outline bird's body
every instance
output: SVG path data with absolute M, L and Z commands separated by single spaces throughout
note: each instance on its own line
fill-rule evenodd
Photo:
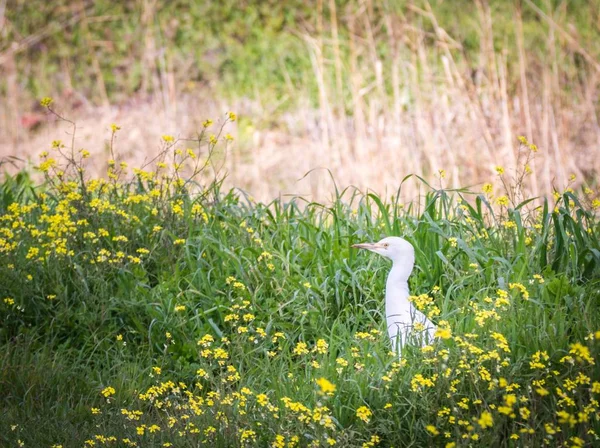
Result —
M 414 249 L 412 245 L 402 238 L 396 237 L 388 237 L 377 243 L 365 243 L 354 245 L 354 247 L 370 250 L 392 260 L 393 265 L 386 282 L 385 303 L 385 308 L 388 332 L 394 351 L 401 352 L 403 346 L 409 343 L 423 345 L 433 342 L 436 326 L 409 301 L 409 294 L 408 279 L 414 266 Z

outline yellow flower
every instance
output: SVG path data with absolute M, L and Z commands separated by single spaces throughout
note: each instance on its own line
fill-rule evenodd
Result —
M 348 366 L 348 361 L 343 358 L 340 358 L 340 357 L 336 359 L 336 364 L 337 364 L 342 367 L 344 367 Z
M 364 422 L 369 423 L 372 414 L 371 410 L 368 407 L 364 406 L 360 406 L 356 411 L 356 416 Z
M 546 365 L 542 362 L 544 361 L 548 361 L 549 357 L 546 351 L 538 351 L 532 355 L 532 361 L 530 361 L 530 368 L 533 369 L 542 369 L 546 367 Z
M 272 444 L 271 447 L 274 448 L 285 448 L 285 437 L 282 435 L 276 435 L 275 439 Z
M 229 112 L 228 115 L 229 120 L 233 122 L 234 121 L 236 121 L 237 117 L 237 115 L 235 113 L 231 112 Z
M 489 194 L 492 193 L 493 189 L 493 187 L 491 183 L 485 183 L 482 188 L 482 190 L 485 194 Z
M 439 434 L 439 432 L 435 426 L 431 425 L 427 425 L 426 428 L 426 430 L 434 436 Z
M 567 423 L 572 427 L 577 423 L 577 421 L 573 415 L 564 410 L 560 410 L 562 411 L 557 411 L 556 414 L 559 418 L 558 422 L 562 424 Z
M 496 199 L 496 203 L 501 206 L 508 206 L 509 202 L 507 196 L 501 196 Z
M 316 345 L 313 350 L 314 351 L 320 354 L 326 354 L 329 346 L 327 342 L 323 339 L 319 339 L 318 341 L 317 339 Z
M 513 406 L 517 401 L 517 399 L 515 395 L 513 394 L 507 394 L 505 397 L 505 401 L 508 406 Z
M 48 172 L 49 170 L 57 165 L 57 163 L 55 159 L 50 158 L 45 161 L 38 166 L 37 169 L 43 172 Z
M 237 281 L 233 283 L 233 288 L 236 289 L 241 290 L 239 291 L 244 291 L 246 288 L 244 284 L 240 282 Z
M 40 100 L 40 105 L 47 108 L 52 104 L 53 100 L 51 97 L 45 97 Z
M 505 171 L 504 172 L 504 168 L 500 166 L 496 166 L 495 171 L 496 171 L 498 175 L 503 175 Z
M 246 430 L 240 430 L 240 442 L 243 446 L 246 442 L 251 442 L 256 441 L 256 435 L 255 431 L 248 429 Z
M 293 353 L 299 356 L 310 353 L 307 347 L 307 344 L 303 342 L 298 342 L 296 346 L 293 350 Z
M 321 377 L 315 381 L 320 388 L 320 391 L 322 394 L 331 395 L 335 392 L 336 388 L 336 386 L 325 378 Z
M 447 328 L 438 328 L 435 333 L 434 337 L 438 338 L 445 339 L 443 340 L 449 339 L 452 337 L 452 333 L 450 328 L 446 327 Z
M 110 125 L 111 131 L 114 133 L 118 132 L 117 131 L 121 129 L 121 127 L 114 123 Z
M 491 413 L 487 411 L 483 411 L 478 421 L 479 426 L 480 425 L 482 429 L 489 428 L 493 427 L 493 418 Z
M 549 394 L 549 391 L 547 389 L 540 387 L 536 389 L 536 392 L 541 396 L 545 396 Z
M 569 353 L 575 355 L 578 361 L 586 360 L 589 364 L 594 365 L 595 363 L 594 359 L 590 354 L 588 347 L 585 346 L 580 343 L 570 344 L 570 349 Z
M 107 398 L 115 394 L 116 392 L 114 388 L 110 386 L 107 387 L 101 391 L 101 394 L 106 398 Z
M 569 439 L 573 442 L 573 447 L 582 447 L 585 445 L 585 441 L 582 439 L 576 436 L 574 436 Z
M 529 293 L 525 287 L 525 286 L 520 283 L 509 283 L 509 287 L 511 290 L 514 289 L 518 289 L 521 293 L 524 300 L 529 300 Z
M 174 137 L 170 135 L 163 135 L 162 138 L 163 141 L 167 143 L 171 143 L 174 142 Z

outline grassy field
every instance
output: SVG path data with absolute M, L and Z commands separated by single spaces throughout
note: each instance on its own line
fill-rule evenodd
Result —
M 411 204 L 354 190 L 335 191 L 332 201 L 322 204 L 297 198 L 260 203 L 240 190 L 225 191 L 211 155 L 229 142 L 228 125 L 238 117 L 231 113 L 218 123 L 206 122 L 196 143 L 163 136 L 161 156 L 150 165 L 133 170 L 120 162 L 114 136 L 121 132 L 116 124 L 109 139 L 113 160 L 103 180 L 90 178 L 85 170 L 88 153 L 56 140 L 38 162 L 46 181 L 34 184 L 27 173 L 4 177 L 0 190 L 0 445 L 13 447 L 153 446 L 339 446 L 343 447 L 406 446 L 591 446 L 599 443 L 600 391 L 600 226 L 597 193 L 587 187 L 577 192 L 566 185 L 551 198 L 530 200 L 520 194 L 529 177 L 525 165 L 515 174 L 498 168 L 498 176 L 481 191 L 446 189 L 443 170 L 433 187 L 417 176 L 406 177 L 398 187 L 419 182 L 423 196 Z M 402 235 L 416 247 L 416 268 L 410 280 L 413 302 L 440 326 L 434 345 L 408 349 L 401 360 L 390 352 L 383 316 L 384 283 L 389 263 L 349 248 L 352 244 L 388 235 Z M 537 149 L 523 139 L 514 145 L 528 162 Z

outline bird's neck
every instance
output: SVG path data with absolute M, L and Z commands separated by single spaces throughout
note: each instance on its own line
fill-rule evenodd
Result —
M 409 293 L 408 278 L 410 274 L 405 265 L 394 263 L 394 264 L 387 278 L 386 288 L 388 292 L 394 292 L 393 296 L 398 300 L 408 300 Z

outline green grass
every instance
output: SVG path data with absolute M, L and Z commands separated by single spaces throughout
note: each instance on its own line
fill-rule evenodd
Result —
M 421 182 L 427 193 L 415 203 L 406 204 L 353 190 L 335 191 L 331 203 L 319 204 L 298 198 L 262 204 L 237 191 L 221 191 L 221 182 L 179 183 L 177 175 L 139 173 L 128 178 L 115 167 L 113 179 L 99 182 L 75 175 L 84 160 L 71 156 L 46 171 L 46 183 L 37 185 L 24 173 L 5 177 L 0 190 L 0 409 L 0 441 L 7 446 L 83 446 L 87 439 L 99 446 L 125 446 L 124 438 L 143 446 L 212 446 L 271 445 L 280 434 L 287 443 L 297 436 L 299 446 L 326 446 L 329 437 L 340 446 L 411 446 L 487 444 L 493 446 L 555 446 L 598 443 L 600 373 L 597 366 L 600 323 L 600 224 L 590 194 L 566 190 L 555 199 L 516 203 L 512 208 L 496 206 L 491 194 L 431 188 L 415 175 L 402 182 Z M 425 310 L 453 336 L 438 339 L 431 351 L 408 348 L 401 364 L 389 351 L 383 315 L 384 284 L 389 265 L 385 260 L 350 249 L 352 243 L 376 240 L 387 235 L 402 235 L 416 247 L 416 267 L 410 281 L 411 292 L 430 302 Z M 149 387 L 173 380 L 153 403 L 139 398 Z M 326 378 L 337 387 L 331 396 L 320 395 L 316 379 Z M 529 365 L 538 350 L 549 355 L 538 369 Z M 129 421 L 120 409 L 143 411 L 140 420 Z M 357 410 L 364 405 L 373 413 L 368 423 L 358 418 Z M 218 347 L 228 353 L 221 366 L 213 355 Z M 309 354 L 294 354 L 298 342 L 306 342 Z M 322 354 L 313 349 L 320 338 L 329 344 Z M 266 394 L 273 408 L 258 403 L 257 394 Z M 493 418 L 491 428 L 480 418 L 487 413 Z M 101 392 L 110 386 L 116 391 L 106 399 Z M 179 146 L 165 142 L 165 153 Z M 172 154 L 189 165 L 189 156 Z M 206 334 L 215 341 L 198 344 Z M 94 436 L 117 437 L 116 443 Z M 178 383 L 191 392 L 192 402 Z M 321 405 L 322 419 L 314 417 Z M 496 301 L 505 294 L 506 304 Z
M 65 1 L 48 2 L 35 0 L 12 2 L 6 9 L 7 24 L 5 33 L 0 39 L 0 51 L 6 51 L 16 42 L 24 43 L 15 56 L 16 69 L 28 93 L 34 98 L 47 94 L 74 90 L 93 102 L 102 103 L 101 84 L 113 102 L 125 101 L 134 93 L 159 94 L 156 89 L 162 89 L 160 78 L 172 73 L 179 87 L 189 82 L 218 89 L 218 97 L 260 99 L 263 105 L 283 103 L 283 107 L 297 108 L 296 98 L 308 99 L 314 104 L 318 99 L 318 86 L 310 56 L 311 52 L 302 35 L 324 41 L 324 56 L 329 62 L 325 78 L 329 91 L 334 89 L 332 28 L 330 2 L 323 2 L 322 13 L 317 7 L 318 2 L 307 3 L 296 0 L 283 2 L 252 0 L 241 3 L 231 0 L 193 4 L 182 1 L 159 2 L 145 9 L 144 2 L 130 0 L 117 3 L 103 0 L 86 5 L 84 17 L 80 3 Z M 462 47 L 453 52 L 454 57 L 465 62 L 464 72 L 483 69 L 482 35 L 487 32 L 475 3 L 464 0 L 451 2 L 397 1 L 386 3 L 373 2 L 367 11 L 360 2 L 335 1 L 339 32 L 341 59 L 346 71 L 351 59 L 349 18 L 353 18 L 364 77 L 373 79 L 369 54 L 372 50 L 381 60 L 387 73 L 392 51 L 388 39 L 388 23 L 395 23 L 394 32 L 406 37 L 409 47 L 417 44 L 402 24 L 422 30 L 428 58 L 438 61 L 437 41 L 433 22 L 419 11 L 424 11 L 429 3 L 436 22 Z M 584 81 L 585 61 L 565 42 L 548 43 L 549 26 L 524 1 L 522 8 L 525 47 L 533 71 L 539 77 L 543 67 L 556 63 L 566 81 L 563 89 Z M 593 58 L 598 59 L 598 1 L 582 2 L 551 2 L 552 9 L 548 10 L 548 2 L 533 1 L 554 20 L 573 37 Z M 499 58 L 504 51 L 508 52 L 510 85 L 518 83 L 519 71 L 514 19 L 515 6 L 502 0 L 490 1 L 490 13 L 493 19 L 493 45 Z M 350 86 L 351 74 L 344 72 L 344 104 L 352 110 Z M 549 45 L 560 50 L 556 60 L 548 59 Z M 9 85 L 0 82 L 0 91 L 9 94 Z M 369 41 L 369 32 L 374 34 L 373 49 Z M 363 27 L 368 14 L 370 31 Z M 401 58 L 411 58 L 409 52 Z

